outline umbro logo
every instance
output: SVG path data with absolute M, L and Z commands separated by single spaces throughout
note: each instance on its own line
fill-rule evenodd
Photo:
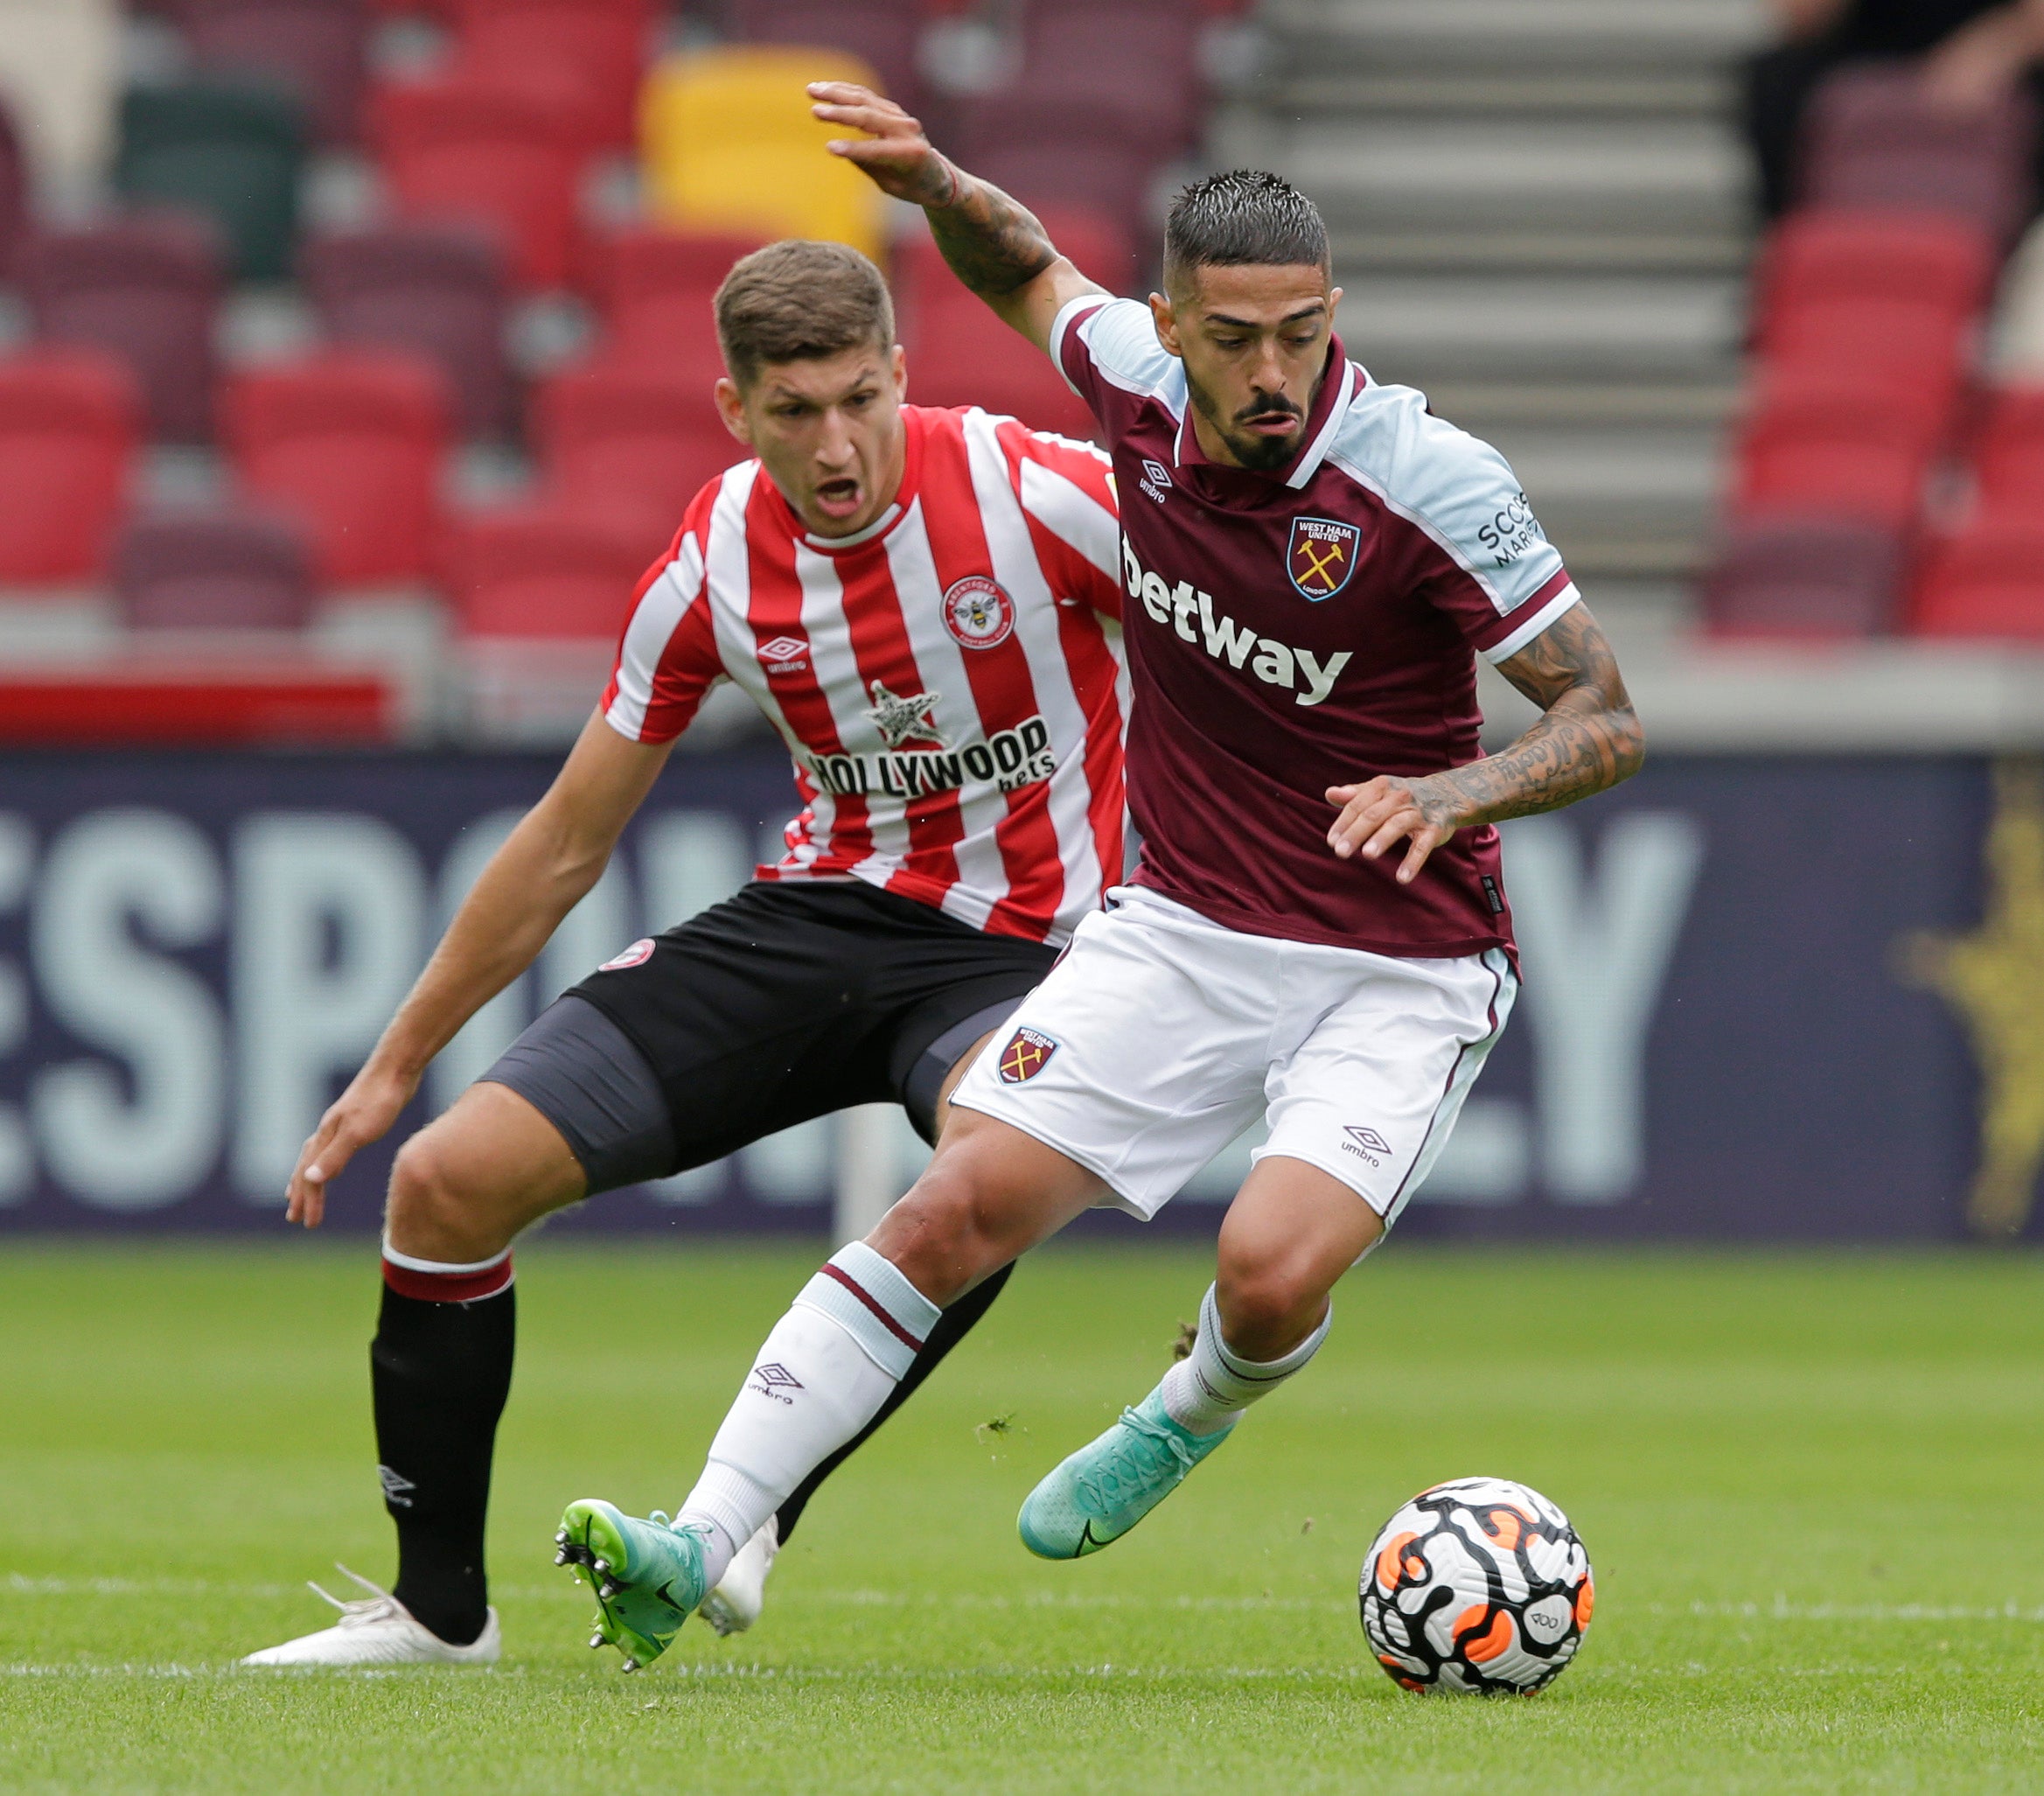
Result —
M 1142 463 L 1143 477 L 1139 483 L 1141 489 L 1160 505 L 1166 503 L 1166 493 L 1174 486 L 1168 472 L 1161 463 L 1147 458 Z
M 1343 1150 L 1364 1159 L 1374 1167 L 1381 1167 L 1383 1159 L 1391 1157 L 1392 1151 L 1384 1136 L 1373 1128 L 1350 1125 L 1343 1129 Z
M 805 1388 L 801 1382 L 784 1366 L 776 1361 L 756 1366 L 748 1377 L 746 1387 L 758 1394 L 787 1406 L 792 1407 L 792 1397 L 786 1393 Z
M 786 635 L 781 635 L 758 646 L 757 654 L 771 674 L 799 671 L 806 665 L 809 646 L 805 640 Z
M 387 1502 L 396 1506 L 413 1506 L 412 1492 L 416 1489 L 415 1484 L 387 1465 L 378 1465 L 378 1477 Z

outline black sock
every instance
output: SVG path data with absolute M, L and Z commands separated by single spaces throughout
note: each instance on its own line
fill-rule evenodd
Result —
M 778 1538 L 783 1545 L 789 1540 L 809 1500 L 821 1484 L 896 1410 L 985 1315 L 1007 1282 L 1015 1267 L 1012 1261 L 942 1312 L 908 1371 L 870 1422 L 854 1439 L 820 1464 L 777 1510 Z
M 495 1431 L 508 1393 L 515 1347 L 515 1287 L 475 1302 L 436 1302 L 402 1295 L 387 1285 L 371 1352 L 374 1418 L 386 1505 L 399 1534 L 399 1570 L 393 1593 L 423 1626 L 450 1644 L 469 1645 L 487 1624 L 484 1538 Z

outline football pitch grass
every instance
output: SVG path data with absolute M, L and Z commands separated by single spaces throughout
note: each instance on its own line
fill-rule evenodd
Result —
M 305 1577 L 340 1589 L 333 1560 L 387 1582 L 393 1552 L 375 1490 L 365 1371 L 376 1293 L 368 1246 L 0 1245 L 0 1789 L 13 1791 L 791 1792 L 2035 1791 L 2044 1772 L 2044 1262 L 2034 1257 L 1448 1252 L 1397 1243 L 1343 1284 L 1329 1346 L 1134 1535 L 1084 1563 L 1042 1564 L 1016 1543 L 1014 1513 L 1036 1477 L 1149 1387 L 1208 1275 L 1204 1251 L 1051 1247 L 1023 1266 L 987 1322 L 900 1417 L 824 1490 L 775 1573 L 761 1627 L 727 1643 L 694 1622 L 656 1669 L 632 1678 L 584 1646 L 590 1604 L 549 1561 L 555 1517 L 577 1494 L 670 1507 L 685 1489 L 756 1345 L 817 1257 L 813 1247 L 541 1242 L 520 1254 L 521 1360 L 499 1451 L 491 1552 L 507 1651 L 495 1671 L 236 1674 L 232 1657 L 324 1624 Z M 1353 1596 L 1359 1561 L 1381 1520 L 1419 1486 L 1471 1472 L 1522 1478 L 1570 1511 L 1597 1568 L 1598 1614 L 1576 1665 L 1535 1699 L 1416 1698 L 1392 1687 L 1364 1650 Z

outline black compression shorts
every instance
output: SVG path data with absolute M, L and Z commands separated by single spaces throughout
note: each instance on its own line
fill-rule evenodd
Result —
M 938 1094 L 944 1077 L 963 1050 L 1001 1023 L 1057 960 L 1050 947 L 974 930 L 924 905 L 851 881 L 756 884 L 656 939 L 644 961 L 595 973 L 554 1003 L 484 1077 L 525 1096 L 559 1129 L 587 1175 L 589 1193 L 659 1178 L 714 1161 L 771 1133 L 857 1103 L 900 1101 L 925 1140 L 932 1139 Z

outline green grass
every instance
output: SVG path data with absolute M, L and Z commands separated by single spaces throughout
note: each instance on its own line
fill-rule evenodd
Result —
M 540 1245 L 521 1255 L 521 1362 L 499 1449 L 492 1546 L 507 1657 L 494 1673 L 233 1674 L 229 1659 L 322 1622 L 301 1582 L 341 1559 L 382 1580 L 392 1557 L 374 1485 L 364 1371 L 376 1289 L 367 1251 L 12 1245 L 0 1256 L 0 1787 L 9 1791 L 2035 1791 L 2044 1772 L 2044 1265 L 2033 1258 L 1385 1252 L 1346 1284 L 1329 1347 L 1137 1534 L 1079 1565 L 1042 1565 L 1018 1547 L 1012 1518 L 1034 1478 L 1149 1386 L 1207 1277 L 1205 1256 L 1170 1250 L 1041 1254 L 929 1389 L 822 1494 L 776 1572 L 761 1628 L 728 1645 L 693 1625 L 655 1672 L 630 1680 L 583 1646 L 589 1604 L 550 1563 L 550 1527 L 566 1498 L 599 1492 L 642 1508 L 678 1498 L 758 1341 L 816 1255 L 809 1249 Z M 1478 1471 L 1524 1478 L 1570 1510 L 1598 1569 L 1598 1617 L 1580 1658 L 1552 1690 L 1532 1701 L 1416 1700 L 1393 1688 L 1364 1652 L 1352 1593 L 1363 1551 L 1396 1502 L 1426 1483 Z

